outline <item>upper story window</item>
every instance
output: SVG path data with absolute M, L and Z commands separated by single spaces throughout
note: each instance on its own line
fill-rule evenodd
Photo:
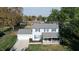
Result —
M 44 29 L 44 32 L 49 32 L 49 29 Z
M 59 29 L 56 29 L 56 32 L 59 32 Z
M 35 29 L 35 32 L 40 32 L 40 29 Z
M 56 29 L 52 29 L 52 32 L 56 32 Z

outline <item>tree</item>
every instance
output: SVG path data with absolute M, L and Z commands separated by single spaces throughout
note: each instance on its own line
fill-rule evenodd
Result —
M 79 43 L 79 39 L 78 41 L 79 37 L 79 22 L 78 24 L 79 20 L 79 8 L 74 7 L 76 8 L 73 7 L 69 7 L 71 8 L 63 8 L 62 7 L 60 16 L 62 16 L 62 13 L 64 17 L 59 18 L 62 20 L 64 19 L 64 20 L 62 24 L 63 24 L 61 28 L 61 33 L 60 31 L 61 36 L 66 38 L 66 40 L 70 43 L 68 45 L 74 50 L 79 50 L 79 47 L 77 46 Z
M 32 21 L 32 16 L 29 16 L 29 21 Z
M 79 8 L 77 7 L 62 7 L 60 11 L 54 10 L 52 11 L 48 18 L 49 23 L 50 22 L 55 21 L 59 22 L 59 29 L 60 27 L 59 31 L 60 35 L 70 48 L 72 48 L 72 50 L 79 50 L 79 46 L 78 48 L 79 42 Z M 64 38 L 65 38 L 65 39 L 64 40 Z
M 32 16 L 32 21 L 36 20 L 38 18 L 36 16 Z
M 37 18 L 38 21 L 41 21 L 42 20 L 42 16 L 40 14 Z
M 42 21 L 47 22 L 47 17 L 43 16 L 42 19 Z
M 22 18 L 22 8 L 20 7 L 1 7 L 0 10 L 0 18 L 1 26 L 11 26 L 9 27 L 13 28 L 14 31 L 15 24 L 16 25 L 21 22 Z
M 48 17 L 48 21 L 47 19 L 48 22 L 59 21 L 59 11 L 56 9 L 52 9 L 52 11 L 50 15 Z
M 23 16 L 23 22 L 27 22 L 29 19 L 29 17 L 27 16 Z

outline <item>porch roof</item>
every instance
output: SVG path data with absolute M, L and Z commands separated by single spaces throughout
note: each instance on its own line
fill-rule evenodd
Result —
M 58 38 L 59 34 L 58 36 L 58 33 L 53 33 L 49 32 L 51 33 L 46 32 L 42 33 L 43 37 L 44 38 Z

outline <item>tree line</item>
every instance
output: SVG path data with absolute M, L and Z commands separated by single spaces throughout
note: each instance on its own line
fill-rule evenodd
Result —
M 19 24 L 22 20 L 22 14 L 23 16 L 22 12 L 23 8 L 21 7 L 0 7 L 0 27 L 3 27 L 8 26 L 12 28 L 14 31 L 14 27 Z
M 45 20 L 47 17 L 41 15 L 37 16 L 28 16 L 24 15 L 23 18 L 23 20 L 28 21 L 35 21 L 33 20 L 41 21 L 45 21 Z
M 50 22 L 57 21 L 59 24 L 60 30 L 59 28 L 60 37 L 62 37 L 62 38 L 64 42 L 64 43 L 62 44 L 67 45 L 72 49 L 75 50 L 79 50 L 79 45 L 78 47 L 79 43 L 79 8 L 77 7 L 62 7 L 61 10 L 54 9 L 53 8 L 51 13 L 48 17 L 48 20 L 46 21 Z

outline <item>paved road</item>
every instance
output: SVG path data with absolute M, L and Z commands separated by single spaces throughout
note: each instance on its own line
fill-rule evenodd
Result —
M 27 48 L 28 48 L 29 41 L 27 40 L 18 40 L 15 44 L 11 50 L 12 51 L 23 51 Z

